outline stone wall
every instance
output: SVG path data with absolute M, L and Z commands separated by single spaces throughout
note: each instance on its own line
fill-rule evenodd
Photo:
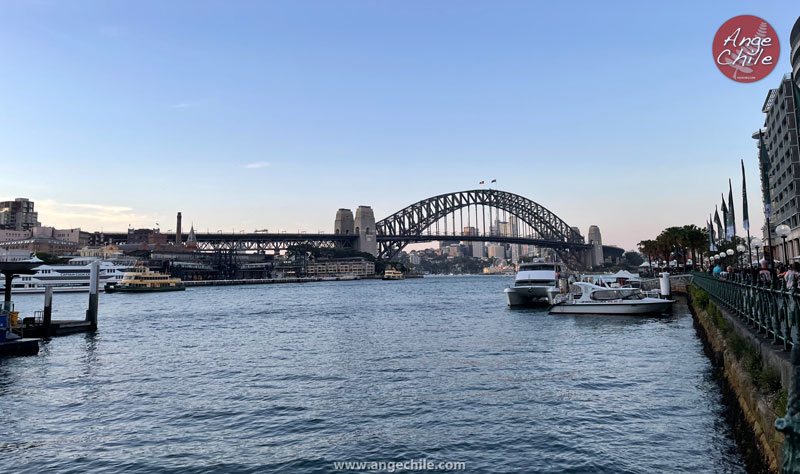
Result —
M 772 472 L 779 472 L 782 460 L 784 436 L 774 428 L 774 420 L 785 415 L 787 392 L 791 377 L 791 365 L 788 354 L 783 348 L 756 334 L 740 320 L 727 312 L 703 291 L 695 287 L 690 287 L 689 295 L 690 307 L 695 319 L 697 331 L 706 344 L 715 365 L 721 370 L 721 374 L 753 435 L 755 443 L 765 463 Z

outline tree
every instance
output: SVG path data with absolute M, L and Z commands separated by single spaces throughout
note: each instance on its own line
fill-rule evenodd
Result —
M 642 264 L 644 260 L 641 254 L 637 252 L 633 251 L 628 251 L 624 253 L 624 258 L 628 265 L 635 267 L 637 267 Z

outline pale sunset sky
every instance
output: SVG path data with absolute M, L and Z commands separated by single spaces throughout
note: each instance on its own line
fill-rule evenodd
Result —
M 767 93 L 789 69 L 789 33 L 800 12 L 798 1 L 758 2 L 310 1 L 83 1 L 31 0 L 0 3 L 0 88 L 0 154 L 3 163 L 1 200 L 30 197 L 44 225 L 123 232 L 128 226 L 173 229 L 177 210 L 199 230 L 332 231 L 335 212 L 340 207 L 372 206 L 378 220 L 420 199 L 447 192 L 477 188 L 479 181 L 497 179 L 496 187 L 534 199 L 586 234 L 589 225 L 599 225 L 605 242 L 629 249 L 670 225 L 703 224 L 733 180 L 738 232 L 741 228 L 741 159 L 745 159 L 752 229 L 763 223 L 756 145 L 750 135 L 764 123 L 761 108 Z M 744 14 L 760 15 L 778 31 L 782 51 L 775 71 L 759 82 L 744 84 L 729 80 L 716 68 L 711 50 L 714 33 L 728 18 Z

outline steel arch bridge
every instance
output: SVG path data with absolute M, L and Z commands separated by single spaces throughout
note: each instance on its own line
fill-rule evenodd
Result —
M 459 240 L 525 243 L 554 249 L 565 262 L 569 261 L 580 266 L 583 260 L 583 251 L 592 246 L 585 243 L 583 237 L 558 216 L 534 201 L 513 193 L 492 189 L 478 189 L 442 194 L 416 202 L 376 223 L 376 232 L 379 258 L 392 260 L 408 243 L 437 240 Z M 512 228 L 505 232 L 492 227 L 492 209 L 497 210 L 497 218 L 502 210 L 504 219 L 508 213 L 517 218 L 519 222 L 516 228 Z M 456 232 L 456 218 L 458 214 L 460 227 L 467 225 L 472 232 Z M 490 232 L 486 232 L 486 208 L 489 212 Z M 447 224 L 450 219 L 452 223 L 452 235 L 448 235 Z M 443 224 L 445 231 L 443 235 L 440 230 Z M 484 232 L 482 236 L 478 230 L 482 227 Z M 466 210 L 467 220 L 463 217 Z

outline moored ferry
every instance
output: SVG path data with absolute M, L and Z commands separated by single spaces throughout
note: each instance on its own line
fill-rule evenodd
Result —
M 137 266 L 131 271 L 125 273 L 121 281 L 107 284 L 105 286 L 106 293 L 123 292 L 137 293 L 146 292 L 181 291 L 185 290 L 185 286 L 179 278 L 172 277 L 168 274 L 152 271 L 144 267 Z
M 44 293 L 47 286 L 51 286 L 54 293 L 77 292 L 89 292 L 91 264 L 99 259 L 89 257 L 71 258 L 65 265 L 53 265 L 43 264 L 35 268 L 35 273 L 31 275 L 20 275 L 13 280 L 12 287 L 12 294 L 35 293 Z M 120 265 L 111 261 L 99 260 L 99 271 L 100 289 L 108 284 L 122 281 L 125 272 L 130 269 L 130 265 Z M 4 290 L 4 284 L 0 282 L 0 291 Z
M 403 273 L 400 271 L 393 269 L 386 269 L 382 278 L 384 280 L 402 280 L 405 278 Z

